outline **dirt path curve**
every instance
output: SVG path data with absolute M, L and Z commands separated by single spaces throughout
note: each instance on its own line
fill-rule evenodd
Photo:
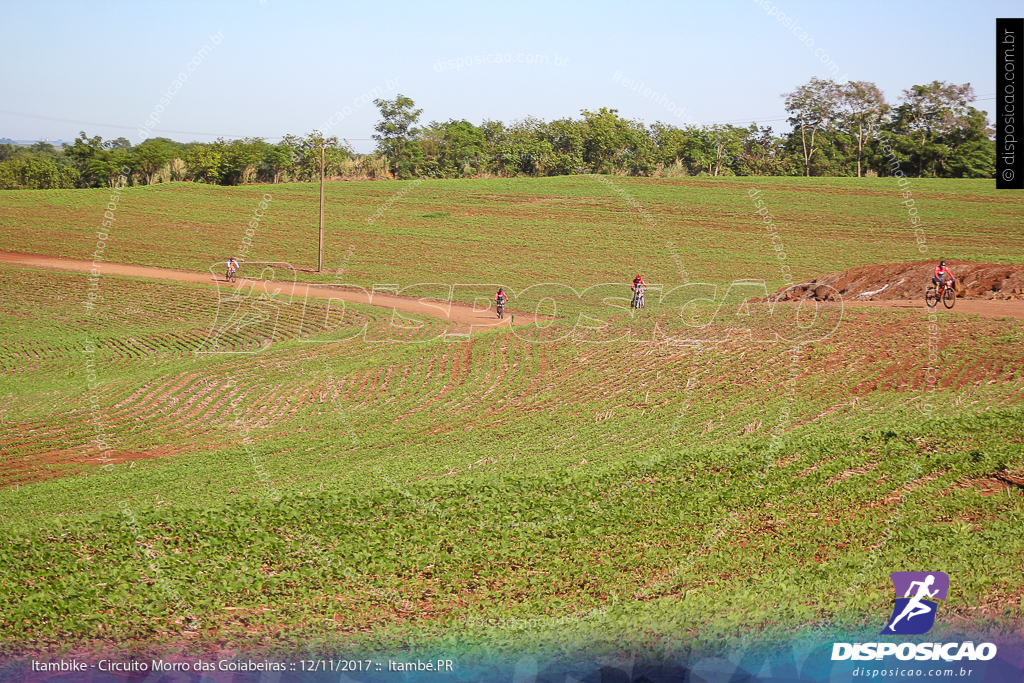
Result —
M 306 296 L 327 299 L 332 298 L 440 318 L 467 325 L 490 327 L 511 324 L 510 315 L 501 321 L 495 319 L 493 309 L 480 311 L 468 305 L 456 303 L 425 303 L 420 299 L 396 296 L 379 292 L 368 293 L 327 286 L 310 286 L 306 283 L 296 283 L 295 296 L 301 298 Z M 163 268 L 104 262 L 102 273 L 167 280 L 216 286 L 216 281 L 212 274 Z M 958 299 L 953 310 L 949 312 L 940 305 L 937 309 L 938 313 L 952 313 L 975 314 L 990 318 L 1011 317 L 1024 320 L 1024 300 L 1013 300 Z M 0 261 L 54 269 L 87 272 L 92 268 L 92 261 L 61 258 L 16 252 L 0 251 Z M 926 311 L 923 301 L 891 300 L 875 301 L 856 301 L 846 299 L 842 305 L 849 307 L 875 307 L 922 312 Z M 533 316 L 522 316 L 517 325 L 533 323 Z
M 1010 317 L 1024 320 L 1024 300 L 995 300 L 973 299 L 958 299 L 953 309 L 948 311 L 941 304 L 932 311 L 940 315 L 952 313 L 973 314 L 988 318 L 997 318 Z M 873 307 L 912 311 L 923 313 L 929 312 L 922 298 L 920 302 L 901 300 L 863 301 L 856 301 L 844 300 L 843 305 L 850 308 L 861 307 Z
M 307 297 L 327 299 L 337 299 L 449 320 L 463 325 L 477 327 L 495 327 L 501 325 L 511 326 L 511 311 L 507 310 L 504 320 L 497 320 L 493 306 L 482 311 L 468 305 L 431 299 L 432 303 L 425 303 L 423 299 L 404 297 L 377 292 L 354 291 L 350 289 L 296 282 L 293 296 L 300 301 Z M 211 274 L 173 269 L 104 262 L 102 266 L 102 274 L 167 280 L 216 286 L 225 284 L 222 275 L 215 277 Z M 0 251 L 0 261 L 30 266 L 88 273 L 93 267 L 91 261 L 46 256 L 16 252 Z M 533 322 L 533 316 L 523 316 L 515 325 L 525 325 Z

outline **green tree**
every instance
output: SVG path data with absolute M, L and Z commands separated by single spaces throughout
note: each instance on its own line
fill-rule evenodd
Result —
M 839 86 L 839 101 L 840 111 L 838 116 L 840 128 L 856 141 L 857 159 L 857 177 L 862 177 L 862 164 L 865 144 L 872 139 L 874 129 L 884 121 L 889 109 L 883 93 L 875 84 L 865 81 L 855 81 Z
M 736 169 L 738 174 L 756 176 L 790 175 L 802 168 L 802 164 L 785 150 L 785 140 L 774 135 L 771 127 L 759 127 L 754 122 L 740 134 L 740 151 L 737 157 Z
M 489 150 L 498 145 L 503 143 L 510 136 L 510 131 L 503 122 L 486 119 L 481 124 L 480 128 L 484 135 L 485 144 Z
M 46 141 L 37 141 L 28 148 L 31 153 L 45 157 L 53 157 L 59 153 L 52 144 Z
M 222 156 L 222 178 L 225 183 L 231 185 L 247 184 L 259 170 L 268 145 L 262 138 L 245 138 L 226 142 L 220 139 L 217 141 L 223 151 Z
M 961 85 L 951 84 L 941 81 L 934 81 L 927 85 L 916 85 L 903 91 L 900 105 L 895 109 L 890 130 L 903 139 L 902 145 L 912 163 L 917 166 L 919 177 L 937 177 L 943 174 L 942 165 L 953 150 L 948 144 L 959 140 L 957 130 L 970 126 L 972 107 L 968 104 L 976 98 L 969 83 Z
M 342 162 L 350 158 L 352 151 L 347 143 L 340 142 L 336 136 L 326 137 L 318 131 L 314 131 L 301 139 L 294 136 L 286 136 L 285 141 L 294 151 L 294 169 L 297 179 L 308 182 L 319 181 L 321 169 L 321 144 L 326 144 L 323 153 L 325 177 L 331 177 L 340 173 Z
M 87 169 L 90 178 L 94 178 L 111 188 L 117 183 L 124 167 L 130 167 L 130 155 L 122 149 L 118 148 L 101 150 L 88 164 Z
M 619 166 L 618 159 L 629 145 L 629 136 L 625 128 L 623 120 L 618 117 L 617 110 L 600 107 L 597 113 L 582 109 L 583 125 L 581 132 L 583 137 L 583 160 L 591 173 L 602 174 L 615 172 Z
M 402 177 L 403 161 L 407 173 L 415 155 L 408 147 L 415 138 L 417 132 L 416 127 L 423 109 L 415 109 L 415 102 L 410 98 L 398 94 L 394 100 L 377 99 L 373 102 L 381 112 L 382 120 L 373 127 L 377 133 L 371 137 L 377 141 L 377 151 L 390 160 L 392 172 L 396 178 Z M 422 155 L 422 150 L 417 151 Z
M 667 124 L 659 121 L 651 125 L 650 134 L 656 149 L 655 157 L 658 164 L 664 167 L 682 164 L 686 158 L 686 150 L 687 136 L 686 131 L 671 124 Z
M 820 146 L 819 133 L 830 131 L 838 115 L 840 94 L 837 86 L 833 81 L 819 79 L 815 77 L 806 84 L 789 93 L 784 94 L 786 111 L 790 114 L 788 121 L 794 128 L 794 135 L 799 133 L 804 160 L 805 176 L 811 177 L 811 159 Z
M 742 130 L 728 124 L 723 125 L 719 124 L 708 127 L 708 132 L 712 153 L 711 166 L 713 170 L 711 175 L 716 177 L 731 169 L 736 158 L 742 154 Z
M 584 164 L 594 173 L 612 173 L 624 171 L 632 175 L 648 175 L 652 172 L 656 162 L 655 156 L 656 148 L 644 125 L 640 122 L 629 121 L 619 117 L 616 110 L 602 107 L 596 112 L 582 110 L 583 120 L 582 128 Z
M 425 171 L 444 177 L 459 177 L 462 163 L 448 163 L 449 169 L 441 170 L 445 163 L 443 158 L 445 154 L 445 123 L 432 122 L 419 129 L 416 142 L 422 153 L 423 159 L 422 166 Z
M 685 141 L 684 156 L 693 174 L 706 173 L 711 176 L 717 158 L 715 141 L 712 133 L 706 128 L 693 127 L 688 130 Z
M 154 138 L 143 142 L 132 150 L 131 157 L 131 165 L 142 177 L 147 185 L 153 184 L 156 174 L 175 156 L 176 146 L 169 140 L 165 138 Z
M 219 183 L 223 172 L 223 146 L 217 142 L 210 144 L 197 144 L 185 154 L 185 162 L 188 174 L 194 181 L 215 184 Z
M 269 146 L 264 150 L 263 157 L 261 162 L 263 167 L 269 174 L 273 183 L 277 183 L 282 182 L 283 176 L 293 168 L 295 151 L 287 142 L 283 141 L 275 145 Z
M 459 121 L 451 120 L 441 126 L 443 134 L 441 140 L 441 152 L 439 159 L 438 172 L 445 177 L 463 177 L 468 172 L 475 175 L 475 169 L 479 168 L 479 162 L 472 162 L 485 154 L 486 146 L 484 131 L 465 120 Z
M 19 156 L 0 164 L 0 189 L 69 189 L 74 187 L 78 180 L 78 171 L 69 165 L 62 165 L 51 159 L 31 156 Z
M 535 117 L 526 117 L 513 123 L 506 127 L 499 122 L 486 121 L 482 127 L 485 135 L 485 156 L 480 168 L 488 172 L 504 176 L 515 176 L 519 175 L 534 176 L 543 175 L 553 160 L 553 148 L 548 136 L 548 125 Z
M 65 148 L 64 154 L 74 165 L 80 173 L 82 187 L 93 187 L 97 185 L 100 176 L 91 168 L 104 149 L 103 142 L 101 136 L 88 137 L 82 130 L 73 144 Z
M 569 119 L 561 119 L 552 122 L 544 127 L 545 138 L 551 147 L 550 157 L 545 166 L 546 175 L 570 175 L 590 172 L 584 161 L 584 153 L 585 137 L 582 123 Z
M 15 145 L 8 143 L 0 143 L 0 162 L 4 162 L 14 158 L 18 149 Z
M 948 140 L 951 151 L 943 166 L 943 177 L 962 178 L 994 178 L 996 171 L 996 144 L 990 136 L 994 133 L 987 121 L 986 113 L 969 106 L 960 126 L 949 133 Z
M 132 144 L 123 137 L 112 140 L 104 141 L 100 136 L 88 137 L 82 130 L 72 145 L 65 146 L 63 156 L 75 167 L 79 174 L 79 187 L 95 187 L 105 185 L 112 186 L 120 172 L 121 167 L 129 164 L 129 152 Z
M 22 189 L 21 174 L 20 166 L 17 159 L 12 158 L 0 163 L 0 190 L 13 190 Z

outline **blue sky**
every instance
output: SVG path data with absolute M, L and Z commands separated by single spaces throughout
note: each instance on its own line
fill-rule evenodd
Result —
M 0 1 L 0 138 L 72 140 L 79 131 L 141 142 L 138 131 L 181 72 L 188 76 L 166 104 L 156 128 L 185 132 L 159 134 L 181 141 L 211 141 L 216 135 L 277 137 L 325 129 L 331 116 L 349 110 L 328 132 L 350 140 L 357 151 L 369 151 L 377 112 L 367 93 L 410 96 L 423 111 L 423 121 L 455 119 L 510 121 L 530 115 L 550 120 L 605 106 L 646 122 L 759 122 L 785 129 L 781 95 L 815 76 L 874 81 L 893 102 L 904 88 L 937 80 L 972 84 L 980 97 L 994 94 L 994 19 L 1021 14 L 1019 2 L 860 1 L 856 2 L 729 0 L 690 2 L 426 2 L 348 3 L 257 0 L 230 2 Z M 664 104 L 621 85 L 623 77 L 667 96 Z M 121 129 L 14 115 L 6 112 L 132 127 Z M 481 63 L 453 69 L 439 67 L 448 61 L 479 58 Z M 824 55 L 840 69 L 833 75 L 819 59 Z M 778 14 L 797 21 L 788 29 Z

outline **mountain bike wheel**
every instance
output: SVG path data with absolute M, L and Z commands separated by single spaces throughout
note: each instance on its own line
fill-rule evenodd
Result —
M 939 300 L 939 294 L 934 287 L 931 287 L 926 290 L 925 301 L 926 305 L 930 308 L 934 308 L 938 304 Z
M 948 309 L 952 309 L 955 304 L 956 296 L 954 291 L 950 287 L 944 291 L 943 296 L 943 305 Z

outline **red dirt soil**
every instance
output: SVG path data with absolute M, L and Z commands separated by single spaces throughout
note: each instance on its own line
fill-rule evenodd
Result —
M 865 266 L 817 278 L 809 284 L 797 286 L 787 292 L 782 301 L 813 299 L 831 302 L 829 285 L 841 293 L 844 305 L 857 305 L 903 309 L 919 309 L 923 307 L 924 288 L 930 283 L 935 261 Z M 1012 265 L 972 264 L 960 261 L 947 261 L 953 274 L 967 284 L 967 298 L 956 303 L 956 312 L 995 318 L 1006 317 L 1024 319 L 1024 266 Z M 506 309 L 506 318 L 498 322 L 490 311 L 476 311 L 472 307 L 456 303 L 449 306 L 437 303 L 431 305 L 414 298 L 375 293 L 370 296 L 329 286 L 308 286 L 308 295 L 317 298 L 333 298 L 450 320 L 467 325 L 486 327 L 511 324 L 511 309 Z M 114 263 L 103 263 L 103 273 L 192 283 L 215 284 L 212 274 Z M 5 251 L 0 251 L 0 261 L 38 267 L 87 272 L 93 267 L 90 261 Z M 295 296 L 305 296 L 306 283 L 296 283 Z M 535 316 L 521 316 L 517 324 L 526 325 L 534 322 Z M 896 284 L 886 288 L 894 279 Z
M 916 300 L 905 301 L 901 300 L 878 301 L 844 300 L 842 305 L 848 307 L 864 307 L 885 308 L 893 310 L 911 310 L 919 312 L 933 312 L 937 310 L 942 313 L 976 314 L 984 318 L 1004 318 L 1008 317 L 1024 320 L 1024 300 L 985 300 L 975 299 L 957 300 L 953 310 L 947 312 L 941 304 L 935 309 L 926 308 L 923 295 Z
M 807 299 L 829 302 L 842 301 L 843 306 L 858 306 L 913 310 L 924 309 L 924 294 L 931 281 L 937 260 L 919 262 L 869 265 L 818 277 L 811 281 L 788 289 L 780 289 L 772 298 L 781 296 L 781 301 L 795 301 Z M 947 261 L 947 265 L 957 279 L 955 312 L 996 318 L 1009 317 L 1024 319 L 1024 265 L 1003 265 L 974 263 L 962 261 Z
M 436 300 L 429 304 L 420 299 L 380 293 L 355 292 L 336 287 L 295 282 L 294 296 L 301 298 L 305 296 L 327 299 L 337 299 L 444 319 L 476 327 L 495 327 L 499 325 L 511 325 L 511 309 L 506 309 L 505 318 L 499 321 L 496 317 L 493 308 L 477 310 L 470 306 L 454 302 L 449 303 Z M 218 281 L 211 274 L 172 269 L 103 262 L 102 269 L 103 275 L 118 275 L 214 285 Z M 30 266 L 84 272 L 91 271 L 92 261 L 38 255 L 18 252 L 0 251 L 0 261 Z M 534 323 L 534 315 L 522 317 L 516 324 L 525 325 Z
M 121 451 L 102 461 L 98 460 L 97 451 L 93 450 L 90 456 L 77 449 L 63 449 L 36 453 L 18 460 L 5 462 L 3 470 L 0 474 L 0 488 L 33 483 L 68 476 L 72 471 L 66 468 L 77 466 L 101 466 L 105 464 L 119 464 L 139 460 L 173 457 L 183 451 L 180 447 L 162 446 L 143 451 Z
M 861 301 L 922 300 L 926 288 L 930 283 L 937 261 L 930 260 L 921 262 L 868 265 L 816 278 L 809 283 L 796 286 L 788 291 L 783 300 L 814 298 L 821 301 L 836 297 L 827 287 L 837 290 L 847 304 Z M 1024 300 L 1024 265 L 1002 265 L 973 263 L 961 261 L 946 261 L 949 269 L 957 279 L 957 299 L 1006 300 Z

